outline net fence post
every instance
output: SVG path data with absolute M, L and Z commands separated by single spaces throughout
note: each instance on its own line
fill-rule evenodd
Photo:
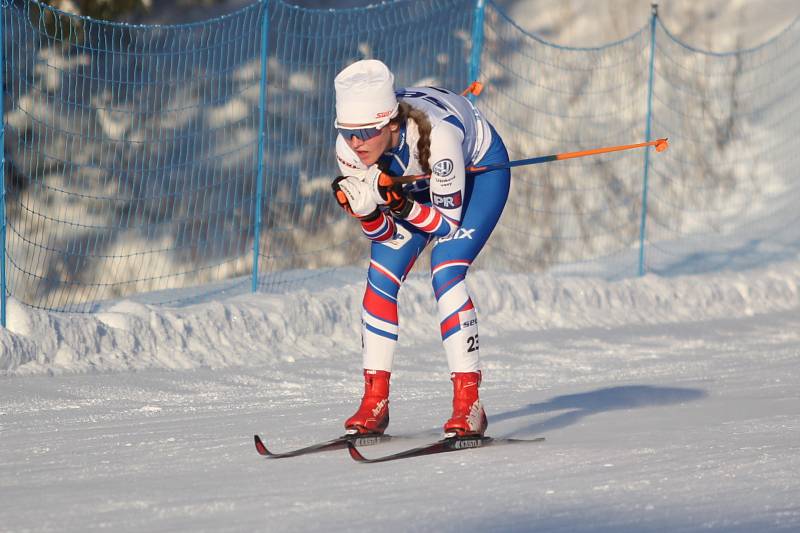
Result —
M 262 219 L 264 167 L 264 154 L 265 132 L 267 79 L 268 47 L 268 28 L 269 18 L 268 14 L 269 0 L 262 0 L 263 8 L 261 26 L 261 52 L 259 100 L 259 126 L 257 160 L 257 175 L 253 240 L 253 261 L 251 291 L 255 293 L 258 287 L 260 242 Z
M 469 79 L 466 83 L 470 83 L 477 80 L 480 72 L 480 62 L 483 45 L 484 31 L 483 27 L 484 23 L 485 0 L 476 0 L 474 12 L 472 34 L 472 44 L 469 68 Z M 470 93 L 468 97 L 473 103 L 475 99 L 475 94 Z
M 647 97 L 646 128 L 645 139 L 648 143 L 651 139 L 652 113 L 652 104 L 654 77 L 654 67 L 656 42 L 655 33 L 658 14 L 658 4 L 654 2 L 651 6 L 650 35 L 650 49 Z M 644 149 L 644 161 L 641 214 L 640 227 L 639 250 L 638 275 L 642 277 L 645 273 L 645 242 L 647 210 L 647 200 L 649 180 L 649 163 L 650 149 Z
M 4 48 L 4 26 L 5 10 L 8 6 L 7 0 L 0 0 L 0 325 L 5 328 L 7 324 L 6 309 L 6 296 L 7 292 L 6 277 L 6 211 L 5 164 L 5 125 L 4 102 L 5 95 L 4 88 L 5 81 L 4 76 L 5 65 Z

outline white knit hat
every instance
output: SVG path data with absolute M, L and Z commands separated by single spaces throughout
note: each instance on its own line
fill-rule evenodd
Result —
M 336 96 L 336 122 L 337 128 L 340 124 L 363 125 L 384 125 L 397 114 L 398 104 L 394 91 L 394 76 L 385 64 L 377 60 L 360 60 L 343 69 L 336 77 L 334 81 Z

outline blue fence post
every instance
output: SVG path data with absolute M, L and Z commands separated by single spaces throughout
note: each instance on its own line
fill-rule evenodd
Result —
M 6 309 L 6 296 L 7 292 L 6 277 L 6 199 L 5 178 L 4 123 L 4 68 L 5 64 L 4 51 L 4 22 L 5 14 L 4 9 L 9 5 L 3 0 L 0 4 L 0 325 L 5 328 L 7 324 Z
M 654 76 L 654 69 L 656 38 L 655 37 L 656 23 L 658 15 L 658 4 L 654 2 L 651 6 L 649 71 L 647 95 L 647 107 L 645 140 L 649 142 L 651 138 L 652 112 L 652 103 Z M 642 277 L 645 273 L 645 242 L 647 210 L 647 198 L 649 182 L 649 164 L 650 149 L 644 149 L 644 165 L 642 199 L 640 230 L 640 242 L 638 275 Z
M 255 210 L 255 222 L 253 236 L 253 262 L 251 291 L 256 293 L 258 285 L 260 244 L 262 220 L 263 187 L 264 173 L 264 156 L 266 109 L 267 75 L 268 51 L 268 27 L 269 19 L 268 15 L 269 5 L 269 0 L 263 0 L 263 8 L 261 34 L 261 62 L 259 108 L 259 126 L 257 160 L 257 176 Z
M 485 0 L 476 0 L 474 12 L 472 34 L 472 45 L 469 69 L 469 79 L 467 83 L 476 81 L 480 73 L 480 62 L 483 45 L 484 30 L 483 28 L 484 22 Z M 474 102 L 475 98 L 474 94 L 469 94 L 468 98 Z

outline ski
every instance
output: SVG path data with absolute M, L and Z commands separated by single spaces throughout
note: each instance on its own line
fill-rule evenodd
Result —
M 470 436 L 466 437 L 450 436 L 438 441 L 385 456 L 370 459 L 363 456 L 357 447 L 357 443 L 351 442 L 346 443 L 351 457 L 356 461 L 363 463 L 375 463 L 441 453 L 450 452 L 501 444 L 522 444 L 539 443 L 545 441 L 543 437 L 532 439 L 495 438 L 485 436 Z
M 315 453 L 346 448 L 350 443 L 354 443 L 360 446 L 369 446 L 389 441 L 392 437 L 384 434 L 349 434 L 301 448 L 281 453 L 274 453 L 268 450 L 260 436 L 256 434 L 254 438 L 256 450 L 260 455 L 271 459 L 286 458 Z

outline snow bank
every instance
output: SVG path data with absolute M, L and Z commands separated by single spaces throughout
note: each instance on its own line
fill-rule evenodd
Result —
M 18 375 L 73 372 L 110 372 L 146 369 L 187 369 L 263 365 L 342 356 L 352 359 L 359 352 L 360 312 L 364 271 L 355 269 L 335 271 L 300 289 L 279 294 L 234 294 L 204 302 L 184 292 L 182 300 L 194 302 L 181 307 L 149 304 L 131 300 L 116 301 L 92 314 L 56 314 L 26 307 L 11 299 L 8 310 L 9 327 L 0 331 L 0 373 Z M 484 334 L 564 328 L 606 327 L 625 324 L 683 322 L 751 315 L 800 307 L 800 260 L 757 270 L 667 278 L 652 275 L 618 281 L 570 277 L 554 277 L 477 271 L 467 278 Z M 400 296 L 401 344 L 438 341 L 438 322 L 428 277 L 417 273 L 406 282 Z M 244 286 L 240 279 L 230 282 L 230 286 Z

